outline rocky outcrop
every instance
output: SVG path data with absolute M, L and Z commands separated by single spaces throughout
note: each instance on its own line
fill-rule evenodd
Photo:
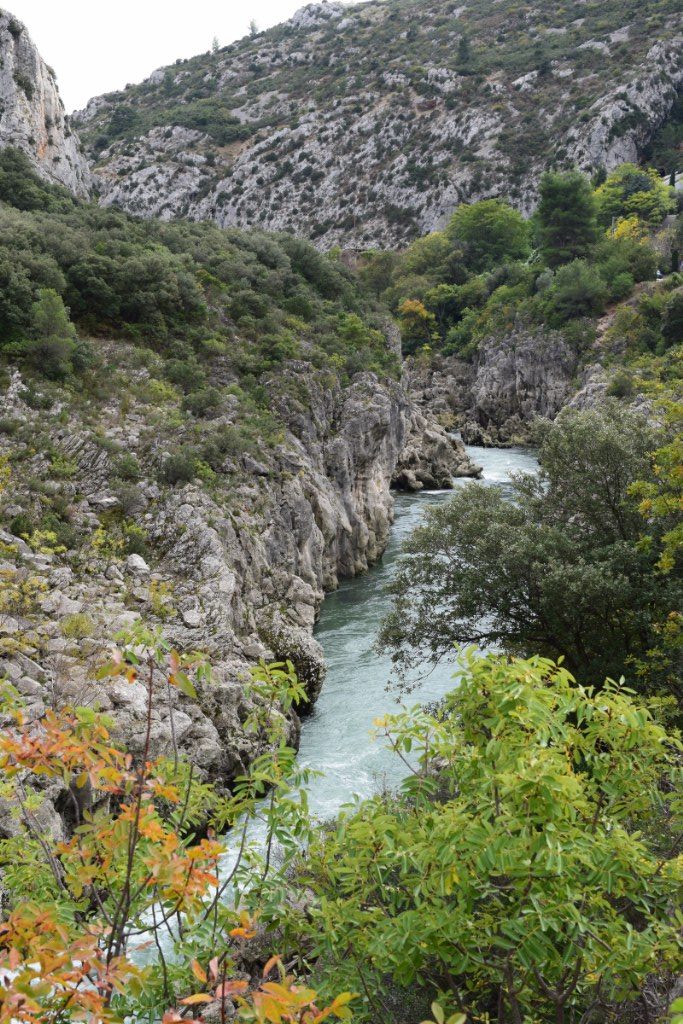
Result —
M 468 363 L 454 357 L 435 357 L 430 366 L 410 365 L 407 375 L 407 386 L 415 402 L 451 429 L 459 427 L 464 443 L 486 447 L 529 442 L 531 424 L 537 418 L 554 419 L 580 386 L 576 379 L 579 363 L 579 357 L 560 332 L 520 326 L 501 336 L 492 336 L 481 341 L 473 362 Z
M 439 423 L 427 418 L 416 409 L 412 414 L 406 442 L 392 478 L 392 486 L 399 490 L 414 491 L 425 489 L 451 489 L 453 477 L 477 477 L 481 475 L 481 467 L 477 466 L 466 456 L 462 444 Z M 456 468 L 454 473 L 454 458 L 456 462 Z
M 528 441 L 530 423 L 537 417 L 553 420 L 574 392 L 573 380 L 578 364 L 577 356 L 560 332 L 519 328 L 500 338 L 492 337 L 482 342 L 477 353 L 471 390 L 471 405 L 465 413 L 462 435 L 465 441 L 474 444 L 492 445 Z
M 666 24 L 645 17 L 627 22 L 619 10 L 587 9 L 577 19 L 570 9 L 530 3 L 522 16 L 513 0 L 499 0 L 494 19 L 487 4 L 464 4 L 447 13 L 440 0 L 423 0 L 417 21 L 409 4 L 374 2 L 345 8 L 339 3 L 308 4 L 289 22 L 223 49 L 158 71 L 139 87 L 93 100 L 76 118 L 93 158 L 103 205 L 117 204 L 138 215 L 215 220 L 221 226 L 255 226 L 307 236 L 324 248 L 395 248 L 408 239 L 442 227 L 458 204 L 501 195 L 528 214 L 536 204 L 538 180 L 547 166 L 611 169 L 623 160 L 634 160 L 670 111 L 683 78 L 683 46 L 678 15 L 671 13 Z
M 11 146 L 22 150 L 30 159 L 40 174 L 49 181 L 63 185 L 76 196 L 85 197 L 90 194 L 91 174 L 78 137 L 72 130 L 57 88 L 54 72 L 45 64 L 32 41 L 24 25 L 10 14 L 0 11 L 0 147 Z
M 152 733 L 153 753 L 169 750 L 174 739 L 206 777 L 227 784 L 258 752 L 257 739 L 241 727 L 256 698 L 244 690 L 250 667 L 261 657 L 293 660 L 312 703 L 319 693 L 325 671 L 322 653 L 311 632 L 325 592 L 335 587 L 340 577 L 364 571 L 384 551 L 393 515 L 390 487 L 406 450 L 415 454 L 422 477 L 447 486 L 451 474 L 475 472 L 462 448 L 418 410 L 401 386 L 363 373 L 345 388 L 305 364 L 292 363 L 272 389 L 273 404 L 286 428 L 281 442 L 258 453 L 226 457 L 225 471 L 235 483 L 211 493 L 198 483 L 160 488 L 155 470 L 165 453 L 153 447 L 143 452 L 144 417 L 133 407 L 123 421 L 116 406 L 101 413 L 98 440 L 77 412 L 64 403 L 50 427 L 54 451 L 69 462 L 69 476 L 59 484 L 75 525 L 94 530 L 126 502 L 149 539 L 150 556 L 102 554 L 96 546 L 62 554 L 36 551 L 6 531 L 0 537 L 0 569 L 38 585 L 37 605 L 0 618 L 0 668 L 29 700 L 29 713 L 37 719 L 51 702 L 93 703 L 112 714 L 118 735 L 135 753 L 144 732 L 145 692 L 143 684 L 96 682 L 95 671 L 116 632 L 140 620 L 161 625 L 168 640 L 182 650 L 205 650 L 213 666 L 213 683 L 202 687 L 198 703 L 177 694 L 163 699 L 155 711 Z M 110 449 L 113 444 L 138 455 L 144 472 L 132 495 L 115 490 Z M 27 406 L 21 378 L 16 373 L 4 398 L 5 413 L 29 435 L 46 414 Z M 18 478 L 3 509 L 5 522 L 25 512 L 33 497 Z M 298 717 L 292 714 L 287 725 L 290 742 L 298 742 Z M 26 637 L 25 645 L 4 647 L 2 637 Z M 37 456 L 30 469 L 40 472 Z

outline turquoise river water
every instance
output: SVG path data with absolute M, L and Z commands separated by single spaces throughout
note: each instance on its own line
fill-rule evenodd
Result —
M 394 523 L 389 544 L 381 561 L 363 575 L 342 582 L 340 588 L 325 599 L 315 633 L 324 650 L 328 671 L 318 703 L 303 723 L 299 762 L 324 774 L 312 780 L 308 791 L 312 813 L 329 818 L 354 795 L 369 796 L 382 786 L 395 784 L 407 773 L 404 765 L 382 746 L 382 741 L 371 738 L 373 718 L 398 709 L 396 687 L 386 688 L 393 674 L 390 658 L 378 655 L 373 648 L 379 625 L 391 604 L 385 588 L 393 576 L 404 539 L 421 521 L 427 506 L 449 500 L 452 490 L 396 496 Z M 505 487 L 514 471 L 534 472 L 538 465 L 532 452 L 521 448 L 501 449 L 467 448 L 469 456 L 483 468 L 482 483 Z M 453 688 L 454 664 L 441 664 L 404 699 L 410 705 L 434 700 Z M 455 487 L 473 486 L 472 480 L 456 479 Z

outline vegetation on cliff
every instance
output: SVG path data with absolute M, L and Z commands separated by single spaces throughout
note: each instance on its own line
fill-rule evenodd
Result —
M 681 823 L 680 659 L 682 650 L 681 411 L 677 404 L 683 327 L 682 224 L 674 190 L 661 175 L 676 155 L 678 53 L 667 37 L 678 13 L 674 0 L 572 2 L 558 8 L 512 1 L 465 5 L 397 0 L 302 10 L 293 23 L 174 67 L 91 107 L 82 120 L 109 207 L 83 203 L 38 178 L 21 152 L 0 151 L 0 366 L 9 414 L 0 416 L 0 489 L 6 522 L 0 537 L 0 869 L 2 880 L 0 1024 L 94 1022 L 318 1024 L 327 1019 L 416 1024 L 646 1024 L 664 1019 L 680 961 Z M 305 788 L 312 772 L 297 765 L 298 713 L 319 688 L 323 661 L 306 645 L 324 590 L 379 555 L 390 518 L 388 465 L 399 453 L 362 461 L 374 444 L 382 453 L 407 433 L 394 314 L 407 356 L 427 367 L 434 353 L 476 362 L 484 343 L 523 327 L 568 347 L 581 370 L 595 358 L 611 373 L 602 408 L 569 409 L 538 427 L 540 474 L 515 478 L 511 496 L 473 484 L 434 510 L 408 542 L 393 588 L 396 604 L 380 635 L 401 673 L 479 643 L 500 653 L 461 652 L 456 687 L 437 707 L 404 709 L 374 723 L 408 774 L 399 790 L 351 804 L 331 823 L 310 818 Z M 165 218 L 185 214 L 231 224 L 292 225 L 319 242 L 406 242 L 456 208 L 447 224 L 399 250 L 322 253 L 297 237 Z M 354 517 L 358 480 L 387 503 Z M 102 619 L 138 624 L 103 641 Z M 189 648 L 208 637 L 220 671 Z M 244 671 L 267 645 L 282 660 Z M 646 144 L 654 166 L 621 163 Z M 64 593 L 76 579 L 89 581 L 76 600 Z
M 636 294 L 636 286 L 678 267 L 683 221 L 662 229 L 664 218 L 678 209 L 674 192 L 655 172 L 624 163 L 594 188 L 586 177 L 577 172 L 545 174 L 540 183 L 540 206 L 528 221 L 501 200 L 489 200 L 458 207 L 444 232 L 435 232 L 415 241 L 403 254 L 370 252 L 362 256 L 359 274 L 368 287 L 389 304 L 401 321 L 404 352 L 434 351 L 473 358 L 482 339 L 518 328 L 562 330 L 571 347 L 584 354 L 595 337 L 595 321 L 611 306 Z M 680 341 L 678 322 L 682 278 L 676 272 L 663 281 L 651 306 L 649 351 L 660 355 L 671 345 Z
M 287 236 L 222 231 L 212 226 L 138 221 L 124 214 L 73 201 L 65 192 L 41 182 L 22 153 L 4 149 L 0 155 L 0 220 L 3 234 L 0 249 L 0 354 L 32 360 L 40 371 L 59 379 L 97 366 L 86 336 L 107 334 L 131 340 L 164 356 L 166 380 L 180 388 L 200 414 L 216 405 L 207 380 L 220 364 L 223 375 L 255 390 L 262 375 L 288 359 L 301 358 L 346 377 L 365 368 L 396 375 L 397 361 L 382 332 L 382 313 L 362 294 L 340 260 L 319 254 L 310 244 Z M 84 340 L 78 345 L 73 329 L 62 321 L 46 328 L 34 304 L 38 290 L 56 293 L 65 303 Z M 44 294 L 41 303 L 58 302 Z
M 267 1024 L 317 1024 L 330 1015 L 361 1020 L 420 1020 L 430 1003 L 437 1024 L 450 1012 L 454 1021 L 560 1022 L 629 1011 L 651 979 L 656 1012 L 662 1011 L 679 953 L 677 927 L 670 910 L 682 883 L 676 849 L 680 741 L 660 724 L 657 704 L 648 707 L 621 684 L 607 683 L 599 689 L 578 686 L 566 670 L 540 658 L 522 661 L 470 655 L 457 687 L 434 715 L 416 708 L 375 723 L 410 771 L 399 793 L 352 805 L 323 830 L 307 817 L 302 773 L 270 708 L 303 698 L 291 665 L 260 666 L 253 677 L 265 703 L 250 724 L 268 734 L 271 749 L 223 799 L 179 757 L 149 760 L 154 707 L 167 686 L 192 695 L 197 668 L 150 633 L 139 629 L 101 674 L 147 681 L 146 744 L 135 760 L 111 742 L 108 719 L 85 707 L 50 711 L 37 729 L 24 719 L 17 692 L 5 686 L 3 709 L 12 722 L 0 741 L 1 794 L 16 808 L 15 834 L 0 844 L 9 911 L 0 929 L 0 1020 L 31 1023 L 72 1020 L 122 1021 L 134 1016 L 170 1022 L 239 1019 Z M 72 834 L 62 842 L 40 826 L 41 790 L 26 786 L 28 772 L 63 792 Z M 213 830 L 202 839 L 207 820 L 216 830 L 234 825 L 233 854 L 226 864 Z M 247 839 L 255 817 L 265 823 L 265 840 L 256 846 Z M 302 977 L 312 975 L 323 1002 Z M 152 963 L 140 963 L 143 950 L 153 950 Z

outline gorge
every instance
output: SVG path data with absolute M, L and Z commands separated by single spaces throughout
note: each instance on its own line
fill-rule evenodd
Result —
M 562 6 L 512 0 L 375 0 L 351 5 L 322 0 L 275 27 L 172 65 L 67 117 L 51 71 L 14 14 L 0 10 L 0 1024 L 318 1024 L 328 1018 L 373 1024 L 680 1024 L 680 736 L 683 564 L 681 522 L 683 282 L 683 211 L 680 5 L 673 0 L 569 0 Z

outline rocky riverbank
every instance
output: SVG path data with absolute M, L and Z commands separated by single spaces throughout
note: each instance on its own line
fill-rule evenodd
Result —
M 21 472 L 13 472 L 2 511 L 17 533 L 2 532 L 2 572 L 7 582 L 26 591 L 25 599 L 0 610 L 1 670 L 27 701 L 30 717 L 39 718 L 48 706 L 77 702 L 99 707 L 113 715 L 117 735 L 134 753 L 139 747 L 145 708 L 145 690 L 141 683 L 97 682 L 94 675 L 116 633 L 140 620 L 161 626 L 170 642 L 184 650 L 205 650 L 213 665 L 213 682 L 204 686 L 196 703 L 176 694 L 173 721 L 176 741 L 206 777 L 226 784 L 258 754 L 257 741 L 241 728 L 253 700 L 244 691 L 249 667 L 260 658 L 292 658 L 313 702 L 324 678 L 324 660 L 311 632 L 325 592 L 335 588 L 340 578 L 362 572 L 383 553 L 393 516 L 391 487 L 448 486 L 453 475 L 477 475 L 461 446 L 411 400 L 398 382 L 380 382 L 374 374 L 360 374 L 346 388 L 302 363 L 288 367 L 289 387 L 273 391 L 273 408 L 286 426 L 281 441 L 258 454 L 226 459 L 224 476 L 208 487 L 198 481 L 169 487 L 159 482 L 158 466 L 165 453 L 142 409 L 134 404 L 124 414 L 112 399 L 94 423 L 64 395 L 47 413 L 15 373 L 2 398 L 12 435 L 1 434 L 0 451 L 21 455 Z M 76 550 L 54 550 L 34 537 L 27 543 L 17 535 L 23 517 L 41 498 L 41 476 L 67 506 L 74 529 L 91 533 L 91 543 Z M 101 538 L 124 504 L 146 535 L 150 554 L 123 556 L 107 548 Z M 153 726 L 153 754 L 171 750 L 171 711 L 166 697 L 157 706 Z M 116 485 L 115 473 L 121 450 L 138 460 L 142 471 L 133 491 Z M 51 453 L 21 451 L 46 429 L 50 432 Z M 298 718 L 291 715 L 289 740 L 298 742 Z M 298 385 L 298 400 L 292 400 L 293 382 Z M 2 827 L 12 829 L 8 814 Z

